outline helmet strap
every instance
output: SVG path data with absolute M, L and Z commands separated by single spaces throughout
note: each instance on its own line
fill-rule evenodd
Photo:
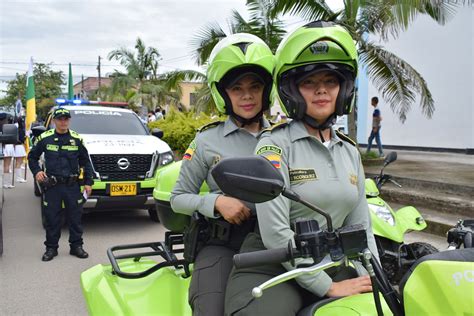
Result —
M 310 116 L 306 114 L 305 114 L 303 118 L 303 122 L 307 124 L 313 128 L 318 130 L 320 138 L 321 138 L 321 142 L 325 143 L 325 140 L 321 132 L 329 128 L 335 124 L 336 120 L 336 113 L 333 113 L 328 117 L 324 123 L 318 123 L 315 119 Z
M 235 118 L 238 122 L 242 124 L 242 127 L 244 127 L 253 123 L 257 122 L 261 123 L 261 120 L 263 116 L 264 109 L 262 107 L 262 110 L 253 117 L 249 119 L 244 118 L 234 113 L 232 109 L 230 109 L 229 114 L 231 117 Z

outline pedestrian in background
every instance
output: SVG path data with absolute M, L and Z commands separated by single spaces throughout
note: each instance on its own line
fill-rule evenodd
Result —
M 155 111 L 155 118 L 157 121 L 163 119 L 163 116 L 161 108 L 157 108 Z
M 273 121 L 273 123 L 275 123 L 276 124 L 281 122 L 282 120 L 282 118 L 280 112 L 277 112 L 277 113 Z
M 372 116 L 372 130 L 368 140 L 367 153 L 370 152 L 374 138 L 377 144 L 380 157 L 384 157 L 380 135 L 381 124 L 382 118 L 380 109 L 378 107 L 378 101 L 379 103 L 378 97 L 372 97 L 371 101 L 371 105 L 375 108 L 374 109 Z
M 43 193 L 44 214 L 46 219 L 46 251 L 42 257 L 42 261 L 49 261 L 58 255 L 58 244 L 61 232 L 61 209 L 63 201 L 66 209 L 66 214 L 69 230 L 70 254 L 82 259 L 88 257 L 88 253 L 83 248 L 83 241 L 82 236 L 83 232 L 81 220 L 82 214 L 82 205 L 86 198 L 91 195 L 93 181 L 92 176 L 92 167 L 87 150 L 79 134 L 69 129 L 71 115 L 68 109 L 58 108 L 53 113 L 53 118 L 55 129 L 49 130 L 41 134 L 29 154 L 28 160 L 31 171 L 35 178 L 42 187 Z M 80 169 L 83 167 L 84 193 L 81 193 L 79 181 Z M 44 152 L 44 172 L 40 166 L 38 160 Z
M 148 121 L 148 123 L 153 122 L 157 119 L 156 118 L 153 111 L 150 110 L 148 113 L 147 123 Z

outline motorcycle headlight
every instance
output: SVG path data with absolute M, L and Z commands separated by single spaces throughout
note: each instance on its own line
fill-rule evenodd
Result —
M 172 151 L 168 151 L 170 152 L 166 152 L 159 155 L 158 166 L 159 167 L 161 167 L 173 162 L 174 160 L 174 156 Z
M 379 205 L 368 204 L 370 209 L 382 220 L 386 222 L 392 226 L 395 226 L 395 220 L 392 214 L 386 205 L 379 206 Z

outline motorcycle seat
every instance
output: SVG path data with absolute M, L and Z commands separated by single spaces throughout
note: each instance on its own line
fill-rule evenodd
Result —
M 298 312 L 296 316 L 312 316 L 315 314 L 316 310 L 327 304 L 336 300 L 340 298 L 327 298 L 316 302 L 304 308 Z
M 403 299 L 404 288 L 409 278 L 418 265 L 422 264 L 424 262 L 432 260 L 441 261 L 453 261 L 470 262 L 474 262 L 474 248 L 469 248 L 467 249 L 460 249 L 445 251 L 440 252 L 425 256 L 416 261 L 409 269 L 405 274 L 402 279 L 399 285 L 399 291 Z

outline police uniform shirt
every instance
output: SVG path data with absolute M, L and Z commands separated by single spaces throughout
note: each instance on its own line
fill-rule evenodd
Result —
M 224 122 L 216 122 L 203 127 L 189 146 L 183 157 L 182 164 L 179 177 L 171 195 L 171 206 L 175 212 L 190 215 L 196 210 L 205 216 L 211 218 L 219 217 L 214 213 L 216 199 L 221 193 L 210 172 L 213 166 L 217 164 L 221 159 L 231 157 L 248 156 L 253 154 L 255 147 L 262 132 L 253 134 L 243 128 L 238 127 L 230 117 Z M 206 181 L 210 193 L 203 196 L 199 196 L 200 188 L 204 181 Z M 263 119 L 262 128 L 267 128 L 270 126 L 267 120 Z
M 371 227 L 367 201 L 364 188 L 365 178 L 360 156 L 356 147 L 338 137 L 331 128 L 331 138 L 327 147 L 315 137 L 310 135 L 301 121 L 293 121 L 288 124 L 281 125 L 264 134 L 256 147 L 256 153 L 265 157 L 282 173 L 286 186 L 301 196 L 301 198 L 319 207 L 331 216 L 334 229 L 351 224 L 362 224 L 367 230 L 369 248 L 377 257 L 377 250 Z M 257 213 L 260 231 L 264 245 L 268 249 L 287 247 L 288 241 L 294 241 L 294 233 L 289 224 L 298 219 L 315 219 L 323 230 L 328 226 L 324 217 L 301 204 L 290 200 L 280 195 L 276 199 L 257 205 Z M 308 275 L 297 278 L 298 283 L 304 288 L 321 297 L 325 295 L 331 286 L 332 280 L 324 271 L 314 275 Z M 312 259 L 298 259 L 297 263 L 312 263 Z M 289 271 L 295 268 L 288 263 L 283 263 L 284 267 Z
M 63 134 L 59 134 L 53 129 L 41 134 L 37 139 L 35 144 L 28 155 L 28 163 L 34 176 L 41 170 L 38 161 L 40 157 L 44 152 L 45 163 L 45 172 L 49 175 L 64 177 L 68 177 L 72 175 L 78 175 L 79 171 L 79 167 L 84 167 L 84 183 L 87 185 L 93 185 L 92 174 L 92 167 L 87 150 L 83 143 L 83 141 L 79 134 L 71 130 Z

